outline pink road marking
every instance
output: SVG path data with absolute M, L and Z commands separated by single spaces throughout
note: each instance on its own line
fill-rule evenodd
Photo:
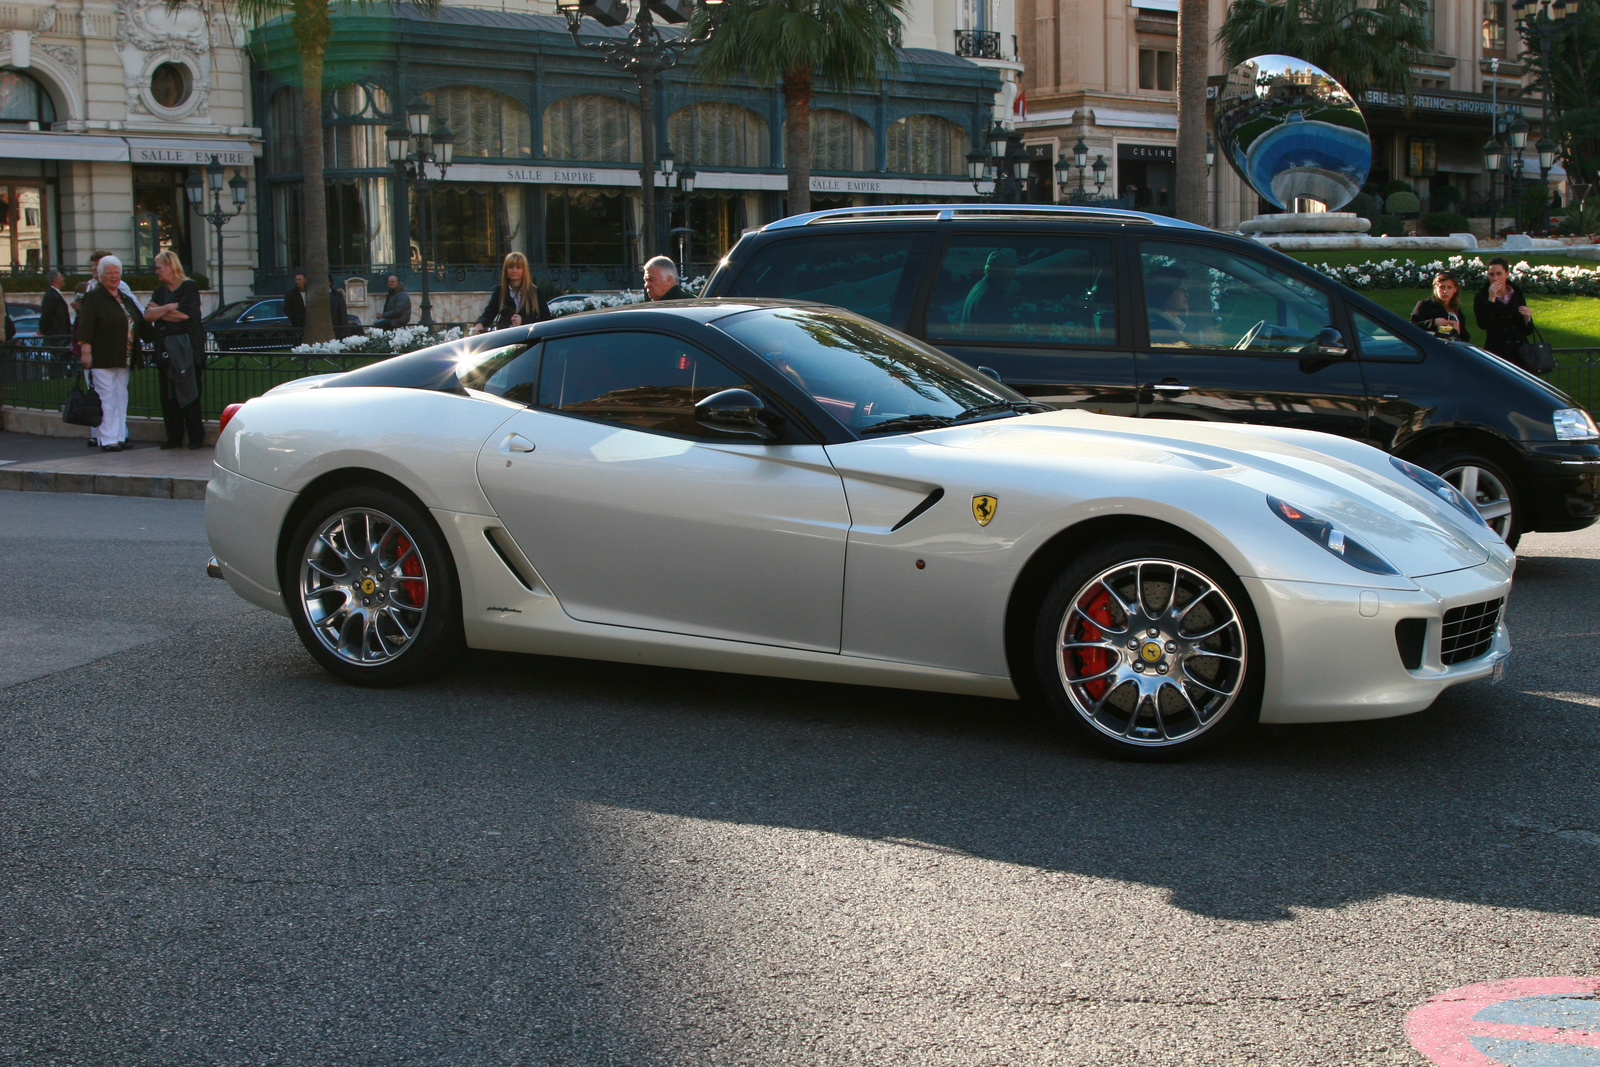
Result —
M 1472 1016 L 1489 1005 L 1512 999 L 1536 996 L 1571 996 L 1590 997 L 1600 993 L 1600 977 L 1559 977 L 1514 979 L 1460 987 L 1435 996 L 1409 1013 L 1404 1027 L 1413 1046 L 1438 1067 L 1503 1067 L 1501 1063 L 1479 1052 L 1471 1043 L 1471 1037 L 1498 1037 L 1600 1048 L 1600 1034 L 1584 1031 L 1474 1021 Z

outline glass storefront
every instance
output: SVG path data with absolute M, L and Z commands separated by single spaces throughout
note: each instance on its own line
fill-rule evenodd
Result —
M 526 242 L 523 186 L 457 183 L 451 182 L 433 186 L 424 194 L 412 189 L 410 261 L 415 267 L 422 262 L 423 234 L 431 237 L 431 261 L 437 263 L 498 266 L 507 252 L 522 250 Z
M 630 249 L 638 231 L 636 197 L 621 190 L 573 188 L 569 189 L 547 189 L 544 195 L 546 240 L 545 261 L 553 265 L 631 265 L 634 258 Z
M 189 212 L 184 186 L 188 174 L 185 168 L 133 166 L 134 224 L 133 268 L 152 271 L 156 255 L 165 251 L 174 251 L 189 270 L 196 266 L 190 241 Z

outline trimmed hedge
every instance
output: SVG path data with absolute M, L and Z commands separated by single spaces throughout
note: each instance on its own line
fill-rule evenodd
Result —
M 49 286 L 46 274 L 22 274 L 8 277 L 0 275 L 0 287 L 9 295 L 28 293 L 41 293 Z M 138 291 L 152 291 L 162 284 L 154 273 L 123 273 L 123 281 L 132 289 Z M 70 293 L 78 283 L 89 280 L 89 275 L 68 274 L 64 283 L 65 291 Z M 205 274 L 196 272 L 187 275 L 202 291 L 210 289 L 209 279 Z
M 1448 236 L 1453 233 L 1463 233 L 1470 232 L 1470 224 L 1468 219 L 1459 213 L 1441 210 L 1428 213 L 1421 221 L 1420 232 L 1427 236 Z

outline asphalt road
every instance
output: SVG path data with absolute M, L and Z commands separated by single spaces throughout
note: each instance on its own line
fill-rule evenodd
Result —
M 1107 1064 L 1423 1064 L 1402 1030 L 1407 1011 L 1452 986 L 1521 976 L 1600 975 L 1599 532 L 1526 538 L 1511 615 L 1516 647 L 1507 684 L 1453 689 L 1425 713 L 1389 722 L 1252 731 L 1200 760 L 1167 767 L 1112 762 L 1064 743 L 1018 704 L 483 653 L 438 682 L 391 693 L 344 687 L 315 668 L 284 619 L 249 606 L 200 570 L 206 553 L 200 503 L 0 492 L 0 1064 Z

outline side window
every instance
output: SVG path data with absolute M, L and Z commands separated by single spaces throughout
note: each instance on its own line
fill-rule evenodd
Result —
M 926 333 L 929 341 L 1027 342 L 1078 345 L 1111 345 L 1116 343 L 1116 311 L 1111 242 L 1105 238 L 1054 235 L 954 235 L 945 250 L 928 310 Z
M 1267 263 L 1223 249 L 1159 241 L 1144 241 L 1141 245 L 1141 268 L 1150 345 L 1155 348 L 1231 349 L 1250 354 L 1296 354 L 1314 341 L 1319 331 L 1333 322 L 1328 295 L 1312 286 L 1281 273 Z
M 696 402 L 727 388 L 753 388 L 740 376 L 692 344 L 664 334 L 637 332 L 606 332 L 546 341 L 539 391 L 539 406 L 558 411 L 620 423 L 636 429 L 700 437 L 717 436 L 697 425 L 692 412 Z
M 531 406 L 539 369 L 539 345 L 515 344 L 486 352 L 463 360 L 457 367 L 457 376 L 463 386 L 485 392 Z
M 725 295 L 808 300 L 835 305 L 892 326 L 903 326 L 928 235 L 913 233 L 890 233 L 845 235 L 830 232 L 773 242 L 756 251 Z
M 1364 359 L 1395 361 L 1420 362 L 1424 354 L 1418 346 L 1400 337 L 1383 325 L 1363 314 L 1352 310 L 1351 314 L 1357 336 L 1359 355 Z

